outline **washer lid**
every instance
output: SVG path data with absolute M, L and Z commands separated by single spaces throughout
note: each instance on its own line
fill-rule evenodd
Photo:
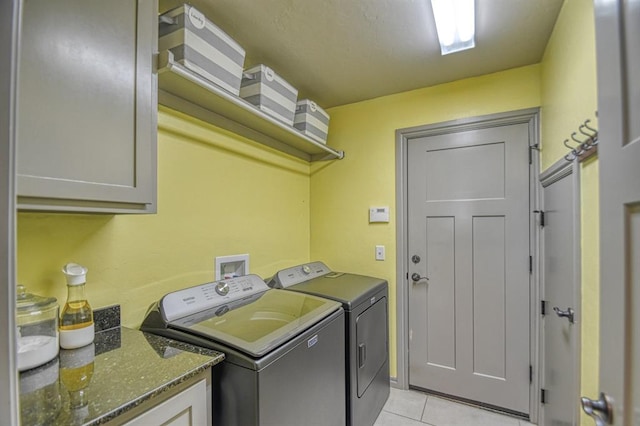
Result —
M 311 295 L 272 289 L 255 294 L 227 303 L 212 307 L 207 310 L 174 320 L 168 324 L 169 327 L 232 347 L 256 358 L 265 355 L 312 326 L 340 308 L 339 303 Z

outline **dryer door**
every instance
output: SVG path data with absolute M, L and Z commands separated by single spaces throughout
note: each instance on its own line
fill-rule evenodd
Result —
M 357 358 L 356 362 L 357 372 L 357 383 L 358 397 L 361 397 L 366 391 L 378 372 L 385 363 L 388 355 L 387 322 L 387 298 L 381 298 L 359 315 L 356 319 L 356 344 Z

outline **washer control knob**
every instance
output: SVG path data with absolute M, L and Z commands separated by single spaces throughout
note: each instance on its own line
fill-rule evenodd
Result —
M 221 281 L 215 286 L 215 291 L 221 296 L 226 296 L 229 292 L 230 289 L 228 283 Z
M 306 275 L 310 274 L 311 273 L 311 269 L 309 265 L 303 265 L 302 268 L 302 272 Z

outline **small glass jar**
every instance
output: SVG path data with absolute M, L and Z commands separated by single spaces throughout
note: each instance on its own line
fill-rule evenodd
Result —
M 59 350 L 58 317 L 59 307 L 55 298 L 38 296 L 27 292 L 23 285 L 18 285 L 17 292 L 17 340 L 18 346 L 17 361 L 18 371 L 24 371 L 44 364 L 57 357 Z

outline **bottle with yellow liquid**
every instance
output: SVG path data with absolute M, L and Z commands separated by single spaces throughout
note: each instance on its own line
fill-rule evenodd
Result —
M 62 270 L 66 277 L 68 293 L 66 304 L 62 310 L 59 327 L 60 331 L 60 346 L 65 349 L 73 349 L 88 345 L 94 341 L 94 328 L 93 313 L 85 295 L 85 289 L 87 268 L 74 263 L 70 263 L 64 266 Z

